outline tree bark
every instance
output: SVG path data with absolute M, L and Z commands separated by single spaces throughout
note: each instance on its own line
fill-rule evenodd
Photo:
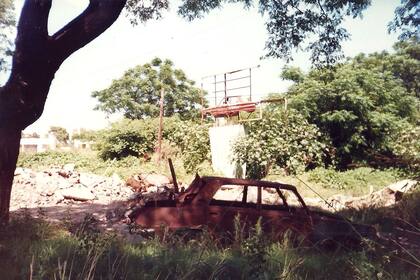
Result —
M 0 129 L 0 186 L 0 225 L 5 222 L 9 220 L 9 211 L 11 194 L 12 186 L 16 164 L 19 152 L 19 144 L 21 136 L 21 130 L 8 130 Z
M 48 33 L 48 18 L 52 0 L 26 0 L 23 6 L 17 29 L 16 46 L 13 57 L 12 70 L 10 77 L 4 86 L 0 88 L 0 222 L 8 221 L 9 213 L 10 196 L 19 149 L 21 131 L 38 119 L 42 114 L 52 80 L 56 72 L 64 61 L 73 53 L 93 40 L 113 24 L 118 17 L 127 0 L 90 0 L 88 7 L 75 19 L 50 37 Z

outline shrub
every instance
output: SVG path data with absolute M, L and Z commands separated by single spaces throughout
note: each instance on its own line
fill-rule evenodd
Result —
M 261 178 L 267 175 L 271 167 L 275 165 L 286 170 L 288 173 L 298 173 L 310 168 L 318 166 L 323 166 L 327 163 L 331 163 L 333 158 L 333 150 L 330 145 L 328 140 L 323 137 L 317 127 L 308 123 L 298 112 L 292 110 L 288 111 L 284 111 L 276 107 L 261 121 L 248 124 L 246 128 L 248 134 L 239 140 L 234 145 L 234 153 L 235 159 L 241 164 L 247 164 L 247 176 L 251 178 Z
M 331 169 L 321 168 L 317 168 L 309 172 L 309 181 L 319 183 L 322 187 L 326 188 L 343 190 L 344 189 L 352 189 L 359 188 L 366 189 L 370 187 L 377 188 L 381 188 L 400 179 L 401 175 L 399 170 L 390 169 L 388 170 L 380 170 L 367 167 L 361 167 L 359 168 L 342 172 Z
M 120 159 L 129 156 L 143 156 L 152 152 L 156 144 L 157 128 L 157 123 L 155 119 L 145 120 L 131 120 L 126 119 L 112 124 L 110 128 L 104 130 L 97 144 L 97 147 L 99 151 L 99 155 L 103 160 L 112 159 Z
M 210 159 L 210 144 L 208 128 L 207 126 L 198 124 L 188 121 L 179 122 L 167 136 L 170 141 L 180 148 L 182 153 L 182 157 L 184 162 L 184 166 L 187 172 L 192 172 L 197 171 L 200 165 L 204 162 Z
M 391 72 L 381 70 L 370 65 L 365 65 L 349 62 L 332 69 L 314 69 L 300 82 L 291 87 L 288 93 L 291 97 L 290 106 L 303 114 L 309 122 L 317 125 L 321 131 L 330 137 L 334 146 L 337 150 L 337 158 L 341 166 L 345 167 L 351 163 L 366 159 L 367 156 L 373 152 L 390 152 L 391 136 L 398 133 L 401 125 L 415 122 L 417 112 L 416 100 L 399 79 L 395 78 Z
M 392 144 L 391 147 L 393 153 L 407 161 L 413 170 L 420 170 L 420 126 L 416 126 L 406 125 L 408 126 L 402 127 L 395 140 Z
M 142 157 L 151 158 L 147 155 L 153 152 L 157 143 L 158 119 L 136 120 L 130 120 L 126 119 L 112 124 L 111 127 L 103 131 L 97 146 L 101 158 L 105 160 L 115 159 L 119 160 L 128 156 Z M 210 148 L 208 130 L 208 126 L 202 126 L 191 121 L 181 121 L 178 117 L 164 118 L 163 134 L 164 142 L 164 149 L 172 155 L 179 150 L 184 161 L 184 167 L 189 172 L 197 171 L 198 168 L 202 163 L 210 158 Z M 171 150 L 167 142 L 176 147 Z

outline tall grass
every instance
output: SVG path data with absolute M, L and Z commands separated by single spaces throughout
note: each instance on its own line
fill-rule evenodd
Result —
M 239 234 L 233 244 L 225 245 L 205 234 L 196 239 L 185 241 L 174 235 L 131 243 L 115 235 L 102 233 L 96 230 L 90 218 L 76 228 L 66 228 L 30 218 L 29 216 L 20 216 L 13 219 L 9 225 L 0 230 L 0 274 L 2 279 L 215 279 L 419 279 L 419 271 L 407 265 L 403 266 L 394 258 L 390 258 L 390 253 L 377 252 L 367 249 L 355 252 L 342 251 L 326 252 L 313 248 L 295 247 L 287 240 L 277 241 L 266 239 L 258 224 L 249 236 Z

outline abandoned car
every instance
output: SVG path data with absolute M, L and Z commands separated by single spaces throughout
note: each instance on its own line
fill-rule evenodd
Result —
M 130 217 L 140 231 L 144 233 L 159 233 L 164 228 L 175 231 L 187 229 L 194 230 L 208 229 L 210 232 L 234 235 L 234 224 L 235 216 L 239 221 L 242 228 L 252 228 L 259 220 L 264 233 L 280 238 L 287 231 L 292 232 L 311 242 L 317 242 L 327 240 L 335 241 L 351 245 L 359 244 L 363 237 L 374 237 L 376 233 L 375 229 L 371 226 L 352 223 L 345 219 L 334 214 L 311 210 L 306 206 L 304 201 L 294 186 L 275 182 L 218 177 L 201 177 L 197 175 L 189 187 L 166 200 L 149 201 L 142 207 L 133 212 Z

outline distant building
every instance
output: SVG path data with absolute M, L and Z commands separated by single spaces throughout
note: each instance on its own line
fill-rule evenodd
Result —
M 41 138 L 37 138 L 31 137 L 27 138 L 23 137 L 20 142 L 20 152 L 44 152 L 50 150 L 56 150 L 58 141 L 57 140 L 54 136 L 50 134 L 48 137 Z
M 84 140 L 74 139 L 73 142 L 73 148 L 76 149 L 86 149 L 90 150 L 94 142 L 92 141 L 88 141 Z

